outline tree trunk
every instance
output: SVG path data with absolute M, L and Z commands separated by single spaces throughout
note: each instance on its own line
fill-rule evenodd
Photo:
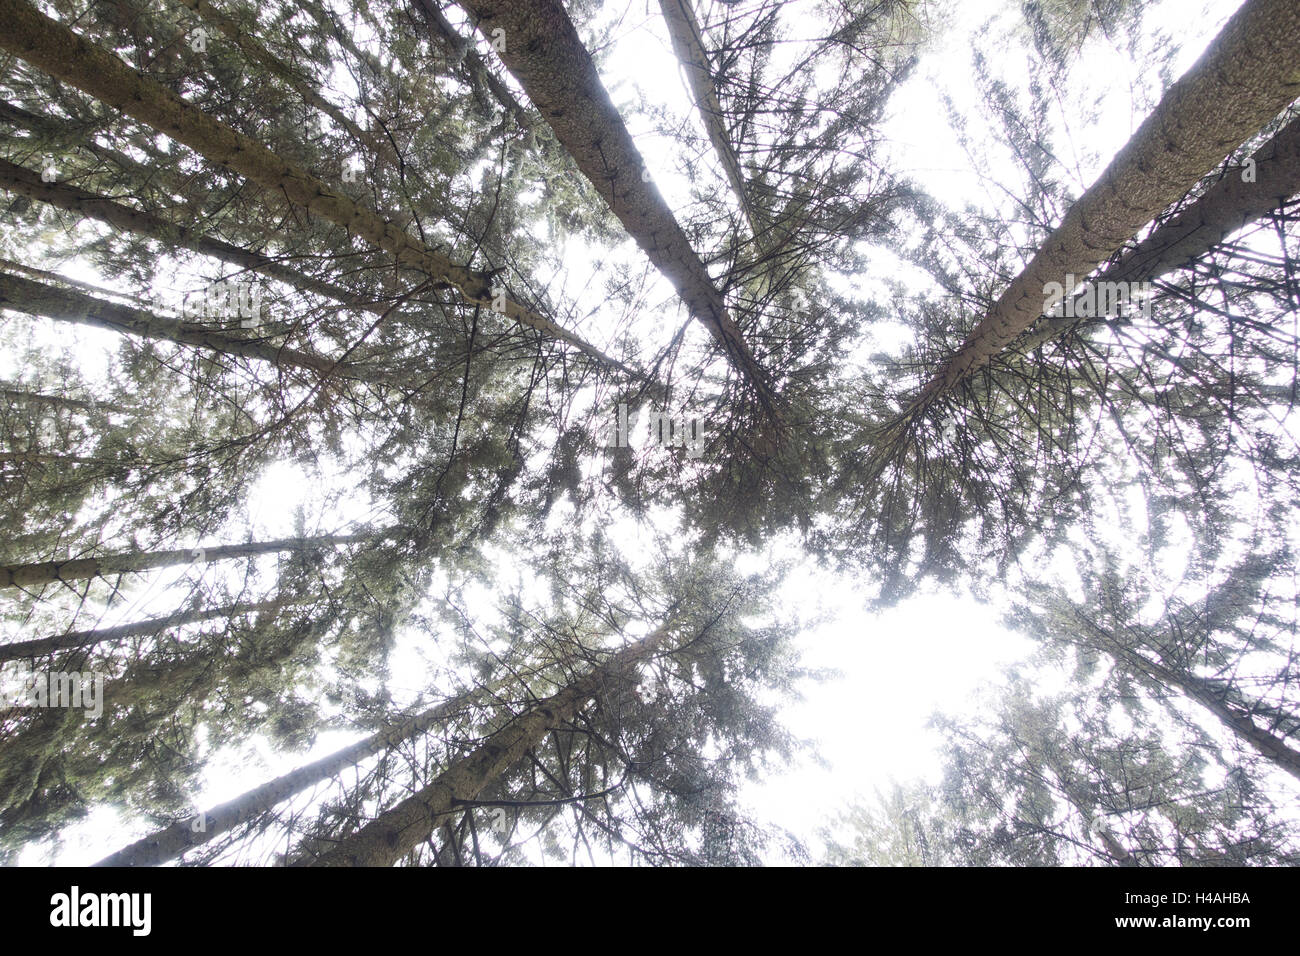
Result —
M 579 168 L 656 267 L 671 281 L 693 317 L 704 323 L 728 360 L 769 410 L 775 411 L 773 386 L 729 314 L 722 297 L 665 201 L 649 180 L 644 163 L 560 0 L 457 0 L 489 41 L 504 36 L 504 43 L 495 43 L 502 61 L 523 87 Z
M 1240 739 L 1294 778 L 1300 781 L 1300 752 L 1291 747 L 1284 739 L 1257 725 L 1248 713 L 1230 705 L 1210 682 L 1190 674 L 1184 674 L 1151 661 L 1136 652 L 1118 649 L 1119 659 L 1157 684 L 1178 690 L 1213 714 Z
M 383 813 L 314 860 L 299 864 L 318 866 L 392 866 L 413 848 L 429 838 L 443 816 L 456 810 L 460 801 L 472 800 L 542 740 L 549 728 L 574 717 L 605 685 L 664 645 L 671 635 L 666 626 L 618 652 L 564 689 L 509 721 L 471 753 L 452 762 L 424 788 Z
M 7 27 L 0 35 L 0 47 L 129 116 L 164 133 L 208 159 L 236 172 L 262 187 L 281 194 L 299 206 L 353 232 L 402 263 L 422 271 L 431 281 L 455 287 L 469 303 L 491 308 L 495 300 L 503 314 L 521 324 L 576 347 L 610 367 L 633 374 L 620 363 L 548 319 L 512 301 L 494 296 L 492 274 L 466 269 L 409 235 L 403 228 L 362 207 L 307 172 L 283 160 L 260 143 L 215 120 L 156 81 L 142 75 L 112 53 L 92 43 L 22 0 L 0 0 L 0 19 Z
M 308 291 L 375 314 L 383 314 L 386 308 L 356 296 L 336 285 L 315 279 L 283 265 L 271 258 L 201 234 L 197 230 L 168 222 L 153 214 L 130 208 L 111 199 L 64 184 L 44 182 L 38 174 L 22 166 L 0 159 L 0 187 L 7 190 L 79 215 L 94 218 L 118 229 L 191 250 L 246 269 L 267 275 L 301 290 Z
M 99 861 L 96 867 L 156 866 L 174 859 L 190 848 L 201 845 L 265 812 L 286 799 L 337 774 L 345 769 L 427 731 L 452 716 L 482 693 L 504 683 L 504 679 L 486 688 L 476 688 L 428 709 L 392 728 L 378 732 L 365 739 L 274 779 L 229 801 L 206 810 L 201 814 L 202 828 L 196 829 L 192 820 L 183 821 L 157 831 Z
M 287 551 L 298 551 L 336 547 L 371 539 L 366 535 L 327 535 L 309 538 L 289 538 L 241 544 L 147 552 L 127 552 L 92 558 L 83 558 L 26 564 L 0 565 L 0 589 L 38 587 L 58 581 L 84 580 L 115 574 L 137 572 L 151 569 L 195 563 L 208 564 L 222 560 Z
M 674 51 L 687 76 L 694 102 L 710 141 L 722 165 L 728 181 L 756 241 L 765 233 L 765 224 L 751 197 L 738 156 L 730 141 L 712 75 L 711 65 L 703 44 L 701 30 L 690 0 L 660 0 L 660 7 L 667 24 Z
M 526 129 L 540 121 L 540 117 L 528 110 L 493 72 L 474 48 L 470 41 L 460 35 L 433 0 L 415 0 L 415 5 L 445 47 L 449 49 L 452 57 L 461 59 L 473 82 L 480 83 L 490 92 L 507 114 L 512 116 L 520 127 Z
M 1157 107 L 1093 185 L 1084 193 L 987 315 L 918 395 L 904 417 L 911 417 L 985 365 L 1044 313 L 1047 284 L 1065 282 L 1067 274 L 1085 277 L 1179 198 L 1230 152 L 1261 129 L 1300 94 L 1300 6 L 1290 0 L 1247 0 L 1193 67 L 1168 90 Z
M 197 323 L 160 317 L 143 310 L 110 302 L 67 289 L 62 289 L 0 271 L 0 307 L 62 321 L 84 324 L 113 331 L 266 362 L 281 368 L 297 368 L 310 371 L 323 378 L 334 375 L 340 378 L 407 388 L 416 387 L 409 377 L 369 371 L 352 364 L 338 362 L 322 356 L 224 333 Z
M 229 618 L 245 614 L 277 610 L 291 605 L 305 603 L 305 599 L 280 599 L 260 602 L 241 603 L 200 610 L 180 612 L 169 616 L 105 628 L 73 631 L 52 637 L 0 644 L 0 662 L 41 657 L 63 650 L 83 648 L 120 641 L 131 637 L 152 635 L 166 629 L 219 618 Z
M 1091 284 L 1103 282 L 1151 282 L 1203 257 L 1227 237 L 1285 204 L 1288 199 L 1300 193 L 1300 120 L 1293 120 L 1251 156 L 1255 164 L 1255 181 L 1242 181 L 1243 167 L 1234 167 L 1177 216 L 1163 224 L 1095 278 Z M 1028 352 L 1080 325 L 1106 321 L 1104 317 L 1078 318 L 1057 316 L 1046 317 L 1012 344 L 1017 351 Z
M 52 395 L 27 391 L 22 389 L 9 387 L 0 387 L 0 395 L 15 402 L 49 405 L 72 412 L 84 411 L 89 412 L 103 411 L 122 414 L 130 414 L 133 410 L 127 407 L 113 403 L 90 400 L 81 400 L 59 395 Z

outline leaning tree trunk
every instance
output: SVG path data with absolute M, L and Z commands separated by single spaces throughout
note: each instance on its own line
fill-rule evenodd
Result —
M 28 391 L 10 387 L 0 387 L 0 396 L 15 402 L 50 406 L 70 412 L 90 412 L 103 411 L 122 414 L 131 414 L 133 409 L 114 403 L 91 400 L 83 400 L 61 395 L 54 395 Z
M 336 547 L 371 539 L 369 535 L 327 535 L 307 538 L 289 538 L 241 544 L 146 552 L 127 552 L 96 557 L 24 564 L 0 565 L 0 588 L 31 588 L 61 581 L 65 582 L 195 563 L 207 564 L 222 560 L 260 555 L 284 551 L 301 551 Z
M 0 644 L 0 662 L 41 657 L 63 650 L 80 649 L 113 643 L 133 637 L 153 635 L 170 628 L 221 618 L 228 618 L 253 613 L 272 611 L 297 604 L 305 603 L 305 599 L 277 599 L 258 602 L 248 602 L 197 610 L 180 612 L 164 617 L 104 628 L 71 631 L 57 636 Z
M 1213 684 L 1194 675 L 1182 673 L 1149 660 L 1139 654 L 1120 648 L 1107 649 L 1118 656 L 1120 661 L 1158 685 L 1178 690 L 1211 713 L 1239 739 L 1294 778 L 1300 781 L 1300 752 L 1290 746 L 1286 740 L 1256 724 L 1249 713 L 1228 703 Z
M 1249 157 L 1254 161 L 1254 180 L 1243 180 L 1245 166 L 1229 168 L 1219 180 L 1173 218 L 1163 223 L 1090 282 L 1151 282 L 1205 256 L 1224 239 L 1282 206 L 1300 192 L 1300 119 L 1293 120 Z M 1029 352 L 1077 326 L 1107 321 L 1104 317 L 1086 318 L 1047 317 L 1012 344 L 1017 352 Z
M 494 44 L 501 58 L 554 131 L 557 139 L 655 266 L 673 284 L 692 315 L 707 327 L 725 356 L 768 409 L 775 412 L 775 396 L 768 374 L 759 364 L 728 311 L 722 297 L 666 202 L 650 181 L 646 167 L 626 127 L 610 99 L 593 62 L 560 0 L 457 0 L 490 41 L 497 30 L 504 31 L 504 43 Z
M 479 696 L 504 684 L 508 677 L 486 687 L 475 688 L 425 710 L 401 723 L 272 780 L 231 800 L 203 811 L 201 828 L 194 827 L 191 820 L 182 821 L 157 831 L 99 861 L 95 866 L 154 866 L 173 860 L 189 849 L 206 843 L 269 810 L 277 804 L 368 758 L 422 734 L 455 715 Z
M 449 52 L 449 57 L 462 63 L 472 83 L 480 84 L 489 91 L 508 115 L 512 116 L 521 128 L 526 129 L 541 121 L 539 116 L 525 107 L 493 72 L 468 39 L 459 34 L 434 0 L 415 0 L 415 6 L 423 16 L 442 44 Z
M 1083 194 L 986 316 L 921 391 L 903 417 L 910 419 L 985 365 L 1044 313 L 1047 284 L 1066 282 L 1066 275 L 1087 276 L 1140 230 L 1181 197 L 1212 168 L 1300 96 L 1300 6 L 1292 0 L 1247 0 L 1193 67 L 1168 90 L 1157 107 L 1093 185 Z
M 199 323 L 161 317 L 137 308 L 110 302 L 78 292 L 38 282 L 0 271 L 0 307 L 62 321 L 88 325 L 112 331 L 265 362 L 280 368 L 298 368 L 312 372 L 323 379 L 331 376 L 374 384 L 387 384 L 402 388 L 418 387 L 412 377 L 374 371 L 319 355 L 225 333 Z
M 667 25 L 675 54 L 686 74 L 696 109 L 733 192 L 748 223 L 754 240 L 760 241 L 765 229 L 763 219 L 751 196 L 737 153 L 729 138 L 713 78 L 711 64 L 703 45 L 701 30 L 690 0 L 660 0 L 660 7 Z
M 0 35 L 1 48 L 129 116 L 164 133 L 218 165 L 225 166 L 272 192 L 281 193 L 291 202 L 362 237 L 372 245 L 394 256 L 399 263 L 418 269 L 434 283 L 443 283 L 458 290 L 467 302 L 496 310 L 549 338 L 571 344 L 607 366 L 628 373 L 628 368 L 540 314 L 494 293 L 493 274 L 466 269 L 408 234 L 403 228 L 362 207 L 311 174 L 285 161 L 260 143 L 214 119 L 151 78 L 145 76 L 108 51 L 92 43 L 22 0 L 0 0 L 0 19 L 7 27 Z
M 649 656 L 669 640 L 671 630 L 664 626 L 634 644 L 630 644 L 550 698 L 542 701 L 508 722 L 471 753 L 450 763 L 445 770 L 419 791 L 383 813 L 314 860 L 303 861 L 301 865 L 326 866 L 391 866 L 430 836 L 446 814 L 456 811 L 463 801 L 472 800 L 541 741 L 550 727 L 573 718 L 604 686 L 616 680 L 638 662 Z
M 301 290 L 311 292 L 378 315 L 384 314 L 385 308 L 332 283 L 316 279 L 283 265 L 272 258 L 202 234 L 196 229 L 169 222 L 157 215 L 132 208 L 109 198 L 62 183 L 42 181 L 40 175 L 24 167 L 0 158 L 0 188 L 81 216 L 96 219 L 121 230 L 207 255 L 233 265 L 269 276 Z

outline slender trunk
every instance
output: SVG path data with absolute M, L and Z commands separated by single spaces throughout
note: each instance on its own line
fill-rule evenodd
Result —
M 1300 192 L 1300 120 L 1293 120 L 1251 156 L 1255 166 L 1255 180 L 1243 181 L 1243 167 L 1229 168 L 1222 178 L 1174 218 L 1160 226 L 1090 282 L 1152 282 L 1205 255 L 1228 236 L 1274 211 Z M 1080 325 L 1106 321 L 1105 317 L 1075 318 L 1063 316 L 1046 317 L 1013 344 L 1017 351 L 1028 352 Z
M 383 314 L 385 307 L 356 296 L 339 286 L 313 278 L 283 265 L 272 258 L 204 235 L 192 228 L 172 223 L 156 215 L 128 207 L 111 199 L 62 183 L 44 182 L 38 174 L 21 166 L 0 158 L 0 188 L 7 190 L 79 215 L 96 219 L 121 230 L 189 249 L 245 269 L 262 273 L 301 290 L 315 293 L 374 314 Z
M 1261 129 L 1300 94 L 1300 6 L 1292 0 L 1247 0 L 1193 67 L 1168 90 L 1157 107 L 1093 185 L 1084 193 L 987 315 L 922 390 L 905 415 L 908 419 L 984 366 L 1044 313 L 1049 283 L 1065 283 L 1067 275 L 1086 276 L 1179 198 L 1230 152 Z
M 421 790 L 381 814 L 327 852 L 303 865 L 324 866 L 391 866 L 431 835 L 443 816 L 456 810 L 462 800 L 472 800 L 543 740 L 548 729 L 572 718 L 608 683 L 667 642 L 671 632 L 665 627 L 626 647 L 553 696 L 542 701 L 509 721 L 472 752 L 454 761 Z
M 523 106 L 509 89 L 494 73 L 468 40 L 460 35 L 433 0 L 415 0 L 415 5 L 434 31 L 439 40 L 451 51 L 451 56 L 462 61 L 473 82 L 481 83 L 492 95 L 507 114 L 513 116 L 519 126 L 526 129 L 540 121 L 540 117 Z
M 1108 828 L 1097 824 L 1094 829 L 1106 849 L 1107 853 L 1116 861 L 1119 866 L 1133 867 L 1138 865 L 1136 857 L 1124 847 Z
M 86 411 L 90 412 L 103 411 L 124 414 L 130 414 L 133 410 L 121 405 L 93 400 L 81 400 L 59 395 L 52 395 L 27 391 L 19 388 L 0 387 L 0 394 L 11 401 L 35 404 L 44 404 L 71 411 Z
M 295 204 L 357 234 L 404 264 L 422 271 L 430 280 L 456 288 L 469 303 L 492 308 L 494 303 L 508 317 L 549 337 L 571 344 L 610 367 L 629 372 L 624 366 L 548 319 L 494 293 L 492 274 L 467 269 L 409 235 L 403 228 L 362 207 L 307 172 L 291 164 L 251 138 L 215 120 L 156 81 L 140 74 L 112 53 L 92 43 L 22 0 L 0 0 L 0 20 L 7 24 L 0 36 L 0 47 L 137 120 L 164 133 L 218 165 L 226 166 L 265 189 L 281 193 Z
M 514 75 L 580 169 L 659 271 L 671 281 L 692 315 L 706 326 L 726 357 L 770 411 L 775 412 L 775 396 L 769 376 L 759 364 L 728 311 L 722 297 L 667 204 L 649 180 L 645 165 L 560 0 L 534 0 L 528 4 L 512 0 L 457 0 L 489 41 L 504 34 L 505 42 L 495 44 L 502 61 Z
M 327 535 L 307 538 L 289 538 L 241 544 L 146 552 L 127 552 L 96 557 L 23 564 L 0 565 L 0 589 L 38 587 L 58 581 L 64 582 L 194 563 L 207 564 L 222 560 L 287 551 L 298 551 L 336 547 L 371 539 L 366 535 Z
M 110 459 L 73 456 L 63 454 L 36 452 L 0 452 L 0 464 L 27 464 L 36 465 L 53 464 L 86 465 L 100 464 L 113 465 L 120 463 Z
M 399 724 L 276 778 L 233 799 L 203 811 L 201 815 L 202 827 L 197 829 L 189 819 L 157 831 L 93 864 L 102 867 L 159 865 L 174 859 L 190 848 L 204 844 L 265 812 L 281 802 L 364 760 L 428 731 L 438 724 L 452 717 L 489 688 L 475 688 L 428 709 Z M 504 684 L 504 679 L 491 686 Z
M 153 635 L 163 630 L 219 618 L 229 618 L 252 613 L 275 611 L 291 605 L 305 603 L 306 599 L 279 599 L 259 602 L 249 602 L 192 611 L 181 612 L 164 617 L 105 628 L 71 631 L 57 636 L 0 644 L 0 662 L 41 657 L 63 650 L 84 648 L 117 642 L 132 637 Z
M 310 81 L 279 60 L 254 37 L 244 30 L 241 24 L 204 0 L 178 0 L 204 20 L 214 26 L 237 46 L 248 59 L 277 76 L 293 89 L 308 105 L 325 114 L 358 143 L 378 152 L 392 153 L 392 147 L 362 129 L 342 110 L 322 97 Z
M 751 235 L 758 241 L 765 231 L 764 222 L 751 197 L 737 153 L 730 142 L 713 79 L 711 65 L 703 44 L 701 30 L 690 0 L 660 0 L 660 7 L 667 24 L 674 51 L 686 74 L 694 102 L 715 152 L 719 158 L 729 184 L 750 227 Z
M 1227 703 L 1214 685 L 1203 679 L 1176 671 L 1151 661 L 1139 654 L 1121 649 L 1110 649 L 1112 654 L 1118 652 L 1120 660 L 1158 684 L 1179 690 L 1214 715 L 1226 727 L 1260 754 L 1300 781 L 1300 752 L 1289 745 L 1287 741 L 1266 729 L 1256 725 L 1249 714 Z
M 82 293 L 37 282 L 0 271 L 0 307 L 57 320 L 89 325 L 117 332 L 263 361 L 281 368 L 299 368 L 315 373 L 323 378 L 333 375 L 344 379 L 412 388 L 413 383 L 408 377 L 370 371 L 349 363 L 343 363 L 318 355 L 224 333 L 197 323 L 161 317 L 143 310 L 102 300 Z

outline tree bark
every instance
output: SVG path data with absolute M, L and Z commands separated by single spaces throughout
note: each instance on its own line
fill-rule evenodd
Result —
M 194 563 L 208 564 L 222 560 L 286 551 L 297 551 L 334 547 L 369 540 L 368 535 L 327 535 L 308 538 L 290 538 L 240 544 L 146 552 L 127 552 L 96 557 L 23 564 L 0 565 L 0 589 L 38 587 L 58 581 L 64 582 Z
M 574 717 L 603 687 L 667 642 L 671 632 L 666 626 L 625 647 L 566 688 L 510 720 L 470 754 L 456 760 L 421 790 L 383 813 L 315 859 L 299 864 L 318 866 L 391 866 L 406 855 L 414 846 L 428 839 L 445 815 L 455 811 L 461 800 L 473 800 L 491 783 L 541 741 L 550 727 Z
M 498 54 L 554 131 L 557 139 L 655 266 L 671 281 L 693 317 L 704 324 L 726 357 L 769 411 L 776 411 L 776 398 L 769 376 L 759 364 L 728 311 L 722 297 L 665 201 L 649 180 L 644 163 L 560 0 L 457 0 L 486 38 L 504 37 Z
M 445 46 L 451 50 L 453 57 L 460 57 L 473 81 L 484 85 L 505 111 L 512 116 L 521 128 L 529 128 L 539 121 L 540 117 L 529 111 L 494 73 L 468 40 L 460 35 L 433 0 L 415 0 L 415 5 Z
M 1300 118 L 1290 122 L 1251 156 L 1255 164 L 1255 182 L 1242 181 L 1242 167 L 1234 167 L 1179 214 L 1156 229 L 1090 282 L 1151 282 L 1203 257 L 1230 235 L 1271 213 L 1300 192 Z M 1017 351 L 1028 352 L 1078 326 L 1106 321 L 1102 317 L 1086 318 L 1046 317 L 1012 344 Z
M 64 410 L 94 412 L 101 411 L 123 414 L 129 414 L 134 410 L 115 403 L 76 399 L 65 396 L 44 394 L 10 387 L 0 387 L 0 395 L 13 401 L 36 404 L 50 405 Z
M 196 323 L 160 317 L 143 310 L 110 302 L 67 289 L 62 289 L 0 271 L 0 307 L 62 321 L 88 325 L 113 331 L 266 362 L 281 368 L 298 368 L 313 372 L 323 378 L 332 375 L 345 379 L 410 388 L 415 386 L 409 377 L 370 371 L 349 363 L 341 363 L 323 356 L 227 334 Z
M 690 0 L 660 0 L 660 7 L 667 24 L 674 51 L 686 74 L 696 108 L 704 125 L 709 139 L 722 165 L 728 181 L 756 241 L 766 232 L 765 224 L 750 195 L 738 156 L 729 138 L 713 79 L 711 65 L 703 44 L 701 30 Z
M 503 315 L 550 338 L 568 343 L 606 365 L 629 374 L 636 374 L 593 346 L 544 317 L 510 300 L 494 296 L 492 274 L 466 269 L 409 235 L 403 228 L 362 207 L 307 172 L 287 162 L 261 144 L 218 121 L 110 53 L 42 13 L 24 0 L 0 0 L 0 20 L 8 26 L 0 36 L 0 48 L 165 134 L 217 164 L 237 172 L 265 189 L 281 193 L 295 204 L 361 236 L 372 245 L 394 256 L 397 262 L 419 270 L 435 282 L 456 288 L 468 303 L 491 308 L 495 301 Z
M 181 612 L 164 617 L 105 628 L 72 631 L 53 637 L 0 644 L 0 662 L 41 657 L 63 650 L 83 648 L 120 641 L 131 637 L 152 635 L 167 629 L 214 619 L 235 617 L 245 614 L 277 610 L 295 604 L 305 603 L 305 600 L 278 599 L 259 602 L 249 602 L 198 610 Z
M 1247 0 L 1193 67 L 1167 91 L 1161 101 L 1092 187 L 1075 203 L 1029 263 L 939 372 L 925 385 L 904 416 L 909 418 L 984 366 L 1043 314 L 1048 283 L 1064 283 L 1067 274 L 1086 276 L 1180 197 L 1214 166 L 1300 96 L 1300 7 L 1291 0 Z
M 62 183 L 44 182 L 38 174 L 22 166 L 0 159 L 0 187 L 7 190 L 79 215 L 94 218 L 118 229 L 198 252 L 231 264 L 272 277 L 301 290 L 308 291 L 378 315 L 385 313 L 385 307 L 356 296 L 339 286 L 313 278 L 281 264 L 272 258 L 201 234 L 195 229 L 169 222 L 156 215 L 131 208 L 108 198 Z
M 1228 704 L 1214 686 L 1209 682 L 1190 674 L 1184 674 L 1149 660 L 1137 653 L 1120 648 L 1107 649 L 1133 669 L 1159 685 L 1179 690 L 1211 713 L 1240 739 L 1284 771 L 1300 781 L 1300 752 L 1291 747 L 1284 739 L 1255 724 L 1249 714 Z

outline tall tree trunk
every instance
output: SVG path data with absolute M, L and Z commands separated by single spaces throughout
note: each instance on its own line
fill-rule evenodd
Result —
M 174 859 L 189 849 L 203 844 L 272 808 L 277 804 L 368 758 L 424 733 L 453 716 L 480 695 L 505 683 L 507 678 L 486 687 L 475 688 L 432 707 L 394 726 L 272 780 L 231 800 L 203 811 L 201 816 L 202 828 L 196 829 L 191 820 L 183 821 L 157 831 L 99 861 L 95 866 L 103 867 L 160 865 Z
M 0 464 L 23 464 L 40 466 L 50 464 L 73 465 L 115 465 L 121 462 L 113 460 L 100 458 L 73 456 L 63 454 L 39 452 L 34 451 L 30 452 L 0 452 Z
M 1300 781 L 1300 752 L 1292 747 L 1282 738 L 1255 723 L 1249 713 L 1228 703 L 1213 684 L 1201 678 L 1169 668 L 1149 660 L 1142 655 L 1124 648 L 1111 646 L 1106 650 L 1130 668 L 1158 685 L 1178 690 L 1213 714 L 1220 722 L 1250 747 L 1296 779 Z
M 0 36 L 0 47 L 129 116 L 164 133 L 208 159 L 234 171 L 266 189 L 283 194 L 288 200 L 358 235 L 438 283 L 444 283 L 458 290 L 469 303 L 491 308 L 495 302 L 502 314 L 551 338 L 571 344 L 609 367 L 635 374 L 593 346 L 544 317 L 511 300 L 494 296 L 492 274 L 466 269 L 409 235 L 403 228 L 362 207 L 321 180 L 282 159 L 257 141 L 215 120 L 156 81 L 142 75 L 112 53 L 92 43 L 22 0 L 0 0 L 0 18 L 8 27 Z
M 1253 154 L 1255 180 L 1246 182 L 1242 177 L 1244 167 L 1234 167 L 1177 216 L 1162 224 L 1097 276 L 1090 284 L 1105 282 L 1152 282 L 1203 256 L 1230 235 L 1283 206 L 1291 197 L 1300 194 L 1300 120 L 1293 120 Z M 1107 321 L 1104 317 L 1082 318 L 1046 317 L 1012 344 L 1017 351 L 1028 352 L 1080 325 Z
M 489 42 L 497 31 L 504 31 L 504 44 L 495 43 L 502 61 L 514 75 L 580 169 L 655 266 L 671 281 L 692 315 L 706 326 L 726 357 L 768 410 L 776 412 L 775 397 L 769 376 L 759 364 L 728 311 L 721 295 L 667 204 L 650 181 L 642 159 L 626 127 L 609 98 L 593 62 L 559 0 L 535 0 L 526 4 L 511 0 L 457 0 Z
M 447 768 L 422 789 L 386 811 L 328 851 L 302 865 L 325 866 L 391 866 L 414 847 L 429 838 L 443 816 L 456 810 L 462 800 L 473 800 L 487 787 L 543 740 L 549 728 L 573 718 L 605 685 L 614 681 L 629 668 L 649 656 L 669 640 L 671 629 L 663 627 L 637 642 L 627 646 L 553 696 L 542 701 L 509 721 L 472 752 L 450 763 Z
M 367 370 L 350 363 L 343 363 L 318 355 L 224 333 L 197 323 L 160 317 L 143 310 L 110 302 L 67 289 L 63 289 L 0 271 L 0 307 L 62 321 L 89 325 L 113 331 L 266 362 L 281 368 L 297 368 L 310 371 L 323 378 L 333 375 L 340 378 L 406 388 L 417 387 L 412 378 Z
M 89 411 L 87 412 L 104 411 L 129 415 L 133 410 L 127 407 L 113 403 L 90 400 L 80 400 L 65 396 L 40 393 L 12 387 L 0 387 L 0 394 L 12 401 L 26 403 L 46 405 L 72 412 Z
M 1300 6 L 1292 0 L 1247 0 L 1193 67 L 1169 91 L 1092 187 L 1076 202 L 1030 262 L 956 352 L 921 391 L 903 417 L 910 418 L 986 364 L 1043 314 L 1048 283 L 1064 283 L 1068 274 L 1085 277 L 1179 198 L 1213 167 L 1300 96 Z
M 38 174 L 21 166 L 0 158 L 0 188 L 84 216 L 94 218 L 118 229 L 191 250 L 249 270 L 259 272 L 304 291 L 308 291 L 375 314 L 383 314 L 386 308 L 357 296 L 334 284 L 316 279 L 283 265 L 272 258 L 201 234 L 195 229 L 169 222 L 154 214 L 134 209 L 110 199 L 63 183 L 44 182 Z
M 729 138 L 713 79 L 710 61 L 704 48 L 701 30 L 690 0 L 660 0 L 660 7 L 667 24 L 674 51 L 686 74 L 695 105 L 704 125 L 709 139 L 722 165 L 729 184 L 749 225 L 752 236 L 759 242 L 766 229 L 764 221 L 752 199 L 738 156 Z
M 519 102 L 509 88 L 494 73 L 474 48 L 471 42 L 461 35 L 445 16 L 434 0 L 415 0 L 415 5 L 442 44 L 450 51 L 451 56 L 462 62 L 472 82 L 482 84 L 491 94 L 508 115 L 512 116 L 520 127 L 526 129 L 539 122 L 541 118 Z
M 292 605 L 305 603 L 306 599 L 277 599 L 258 602 L 248 602 L 177 613 L 164 617 L 110 627 L 66 632 L 57 636 L 0 644 L 0 662 L 41 657 L 61 650 L 85 648 L 120 641 L 132 637 L 152 635 L 164 630 L 214 619 L 235 617 L 245 614 L 274 611 Z
M 194 563 L 208 564 L 222 560 L 287 551 L 299 551 L 337 547 L 372 539 L 367 535 L 327 535 L 307 538 L 289 538 L 241 544 L 146 552 L 127 552 L 96 557 L 23 564 L 0 565 L 0 589 L 38 587 L 58 581 L 64 582 Z

